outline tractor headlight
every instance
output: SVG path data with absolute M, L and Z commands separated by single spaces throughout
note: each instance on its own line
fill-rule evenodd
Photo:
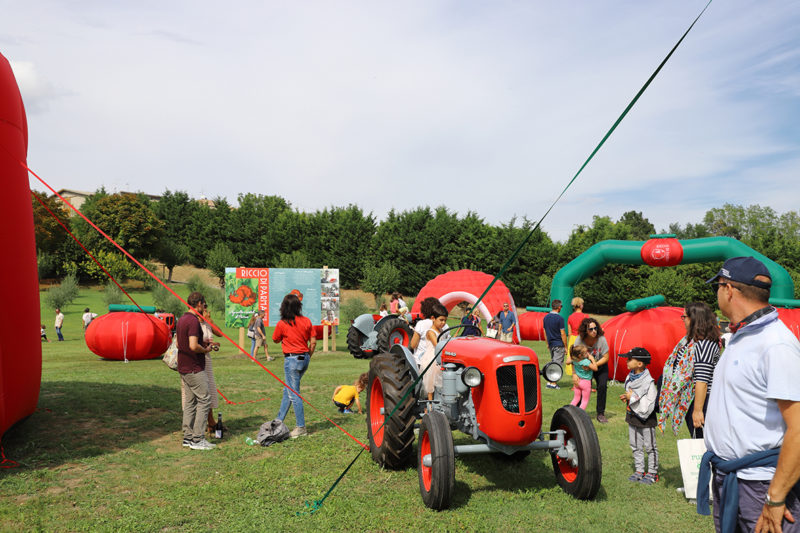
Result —
M 541 371 L 542 377 L 543 375 L 548 382 L 558 382 L 561 378 L 563 374 L 563 370 L 560 364 L 556 362 L 551 361 L 544 365 Z
M 463 372 L 461 376 L 462 382 L 469 387 L 476 387 L 480 385 L 483 378 L 482 374 L 478 368 L 474 367 L 467 367 Z

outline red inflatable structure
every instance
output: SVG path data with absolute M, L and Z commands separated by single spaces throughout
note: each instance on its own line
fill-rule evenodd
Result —
M 443 274 L 436 277 L 425 285 L 420 291 L 415 300 L 411 310 L 412 314 L 419 313 L 422 300 L 429 297 L 436 297 L 449 311 L 459 303 L 463 301 L 474 304 L 490 284 L 494 277 L 485 273 L 464 269 Z M 516 308 L 511 293 L 503 282 L 498 280 L 477 306 L 485 324 L 501 310 L 504 303 L 508 303 L 516 318 Z M 519 340 L 516 332 L 514 340 L 517 344 Z
M 91 351 L 102 358 L 116 360 L 138 360 L 153 359 L 161 356 L 167 349 L 171 341 L 170 330 L 167 324 L 152 315 L 135 312 L 112 312 L 97 318 L 90 323 L 85 333 L 85 340 L 88 347 Z
M 543 312 L 529 311 L 519 315 L 519 328 L 521 337 L 523 340 L 546 341 L 546 337 L 544 332 L 543 319 L 549 313 Z
M 628 373 L 626 359 L 617 357 L 620 353 L 625 353 L 638 346 L 647 349 L 653 358 L 648 368 L 653 378 L 657 379 L 662 374 L 664 363 L 677 343 L 687 334 L 682 317 L 684 309 L 680 307 L 658 307 L 634 312 L 627 312 L 610 319 L 601 325 L 610 348 L 609 377 L 623 382 Z
M 792 332 L 800 341 L 800 309 L 777 308 L 779 318 Z
M 32 414 L 36 408 L 40 389 L 42 362 L 40 334 L 40 311 L 37 268 L 31 195 L 27 172 L 19 163 L 27 161 L 27 123 L 23 104 L 17 84 L 9 63 L 5 57 L 0 54 L 0 177 L 4 187 L 2 218 L 0 222 L 0 248 L 10 255 L 0 262 L 0 277 L 3 281 L 3 304 L 0 308 L 0 436 L 13 424 Z

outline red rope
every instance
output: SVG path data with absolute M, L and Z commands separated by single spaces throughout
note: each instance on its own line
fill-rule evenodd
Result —
M 240 402 L 234 402 L 230 400 L 218 389 L 217 388 L 217 393 L 224 399 L 227 404 L 232 405 L 241 405 L 249 403 L 255 403 L 268 400 L 268 398 L 261 398 L 257 400 L 251 400 Z
M 166 289 L 189 309 L 192 307 L 161 280 L 103 231 L 63 197 L 22 161 L 3 146 L 4 150 L 15 159 L 27 171 L 77 214 L 121 252 Z M 248 352 L 220 330 L 222 336 L 250 359 L 264 370 L 284 387 L 288 389 L 295 394 L 312 409 L 365 449 L 369 447 L 363 443 L 330 418 L 304 397 L 289 386 Z M 212 320 L 207 320 L 212 324 Z M 84 250 L 87 249 L 81 245 Z M 93 259 L 99 264 L 97 260 Z
M 0 457 L 3 461 L 0 461 L 0 468 L 16 468 L 20 466 L 19 463 L 13 460 L 6 458 L 2 445 L 0 443 Z

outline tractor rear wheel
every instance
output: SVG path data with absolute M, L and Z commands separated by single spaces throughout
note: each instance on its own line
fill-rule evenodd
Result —
M 418 453 L 418 471 L 420 490 L 423 501 L 427 507 L 436 510 L 441 510 L 449 507 L 451 502 L 454 491 L 455 479 L 454 448 L 451 429 L 445 415 L 436 411 L 431 411 L 422 417 L 419 434 Z
M 601 452 L 598 437 L 593 425 L 585 411 L 575 406 L 565 405 L 557 410 L 553 416 L 551 424 L 551 432 L 560 429 L 566 431 L 564 448 L 551 450 L 552 463 L 557 481 L 564 491 L 577 499 L 586 500 L 594 499 L 601 485 L 602 473 L 602 463 Z M 566 452 L 566 457 L 559 456 L 557 452 Z
M 366 339 L 365 335 L 355 327 L 351 326 L 348 331 L 347 336 L 347 341 L 348 351 L 357 359 L 364 359 L 371 358 L 374 353 L 371 351 L 365 351 L 361 348 Z
M 411 389 L 414 381 L 409 364 L 404 357 L 400 357 L 384 352 L 376 355 L 370 362 L 370 368 L 368 376 L 367 403 L 367 427 L 371 454 L 374 460 L 381 466 L 392 469 L 400 469 L 408 466 L 413 456 L 414 426 L 416 415 L 417 400 Z M 396 406 L 398 406 L 390 418 L 388 418 Z
M 378 352 L 388 352 L 393 345 L 397 344 L 401 344 L 408 347 L 414 332 L 407 322 L 400 318 L 390 318 L 381 324 L 380 329 L 377 333 L 376 343 Z

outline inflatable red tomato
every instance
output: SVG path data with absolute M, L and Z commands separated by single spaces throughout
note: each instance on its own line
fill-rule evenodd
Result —
M 681 316 L 685 310 L 680 307 L 658 307 L 634 312 L 627 312 L 612 318 L 601 325 L 610 348 L 609 377 L 623 382 L 628 373 L 627 359 L 619 358 L 618 354 L 625 353 L 638 346 L 647 349 L 653 358 L 648 368 L 654 379 L 658 379 L 663 370 L 663 365 L 675 346 L 686 334 L 685 326 Z
M 544 332 L 543 321 L 544 317 L 549 313 L 543 312 L 537 312 L 531 311 L 520 314 L 519 317 L 519 327 L 521 336 L 523 340 L 545 341 L 546 337 Z
M 113 312 L 99 317 L 92 321 L 86 331 L 85 338 L 88 348 L 94 353 L 102 358 L 116 360 L 136 360 L 153 359 L 161 356 L 169 346 L 171 339 L 167 324 L 152 315 L 133 312 Z
M 779 318 L 792 332 L 800 341 L 800 309 L 777 308 Z
M 30 187 L 27 172 L 19 163 L 27 158 L 27 127 L 25 111 L 18 87 L 9 63 L 4 56 L 0 55 L 0 177 L 3 187 L 3 208 L 0 217 L 0 248 L 8 255 L 0 264 L 0 278 L 4 283 L 2 301 L 0 308 L 0 436 L 13 424 L 32 414 L 36 409 L 40 388 L 42 363 L 40 334 L 40 310 L 35 243 Z
M 425 285 L 418 294 L 411 309 L 412 313 L 419 313 L 421 301 L 428 297 L 436 297 L 449 311 L 463 300 L 473 305 L 490 284 L 494 277 L 484 273 L 465 269 L 446 273 L 436 277 Z M 483 322 L 484 331 L 486 323 L 502 309 L 503 303 L 508 303 L 516 319 L 516 308 L 511 293 L 502 281 L 498 280 L 478 305 Z M 518 332 L 515 332 L 514 342 L 519 343 Z

